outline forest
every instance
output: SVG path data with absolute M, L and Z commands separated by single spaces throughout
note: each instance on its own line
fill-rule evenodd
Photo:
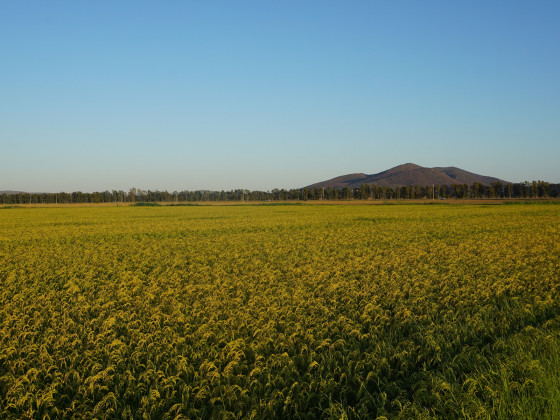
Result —
M 497 198 L 501 199 L 516 198 L 556 198 L 560 196 L 560 184 L 538 181 L 519 183 L 507 183 L 495 182 L 490 185 L 475 183 L 471 185 L 464 184 L 444 185 L 420 185 L 393 187 L 364 184 L 358 188 L 325 188 L 274 189 L 270 191 L 253 191 L 245 189 L 214 191 L 205 190 L 189 191 L 155 191 L 132 188 L 127 192 L 122 190 L 95 192 L 24 193 L 0 194 L 0 204 L 52 204 L 91 203 L 172 202 L 197 202 L 288 201 L 327 200 L 390 200 L 423 199 L 488 199 Z

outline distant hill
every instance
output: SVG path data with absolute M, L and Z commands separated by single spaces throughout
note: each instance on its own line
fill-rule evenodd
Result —
M 369 175 L 362 173 L 349 174 L 337 177 L 329 180 L 316 183 L 308 186 L 308 188 L 342 188 L 346 187 L 355 188 L 365 184 L 375 184 L 379 186 L 389 186 L 387 187 L 418 185 L 441 185 L 464 184 L 471 185 L 476 182 L 487 185 L 497 181 L 507 183 L 506 181 L 493 177 L 476 174 L 456 167 L 441 167 L 427 168 L 411 163 L 406 163 L 376 174 Z
M 8 194 L 6 195 L 15 194 L 19 194 L 23 192 L 21 191 L 5 190 L 1 191 L 0 190 L 0 195 L 3 194 Z

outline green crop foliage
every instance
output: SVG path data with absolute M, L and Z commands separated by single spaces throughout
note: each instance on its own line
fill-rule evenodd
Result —
M 11 208 L 0 212 L 0 418 L 309 418 L 553 418 L 560 415 L 560 206 L 514 205 L 353 205 L 25 208 Z

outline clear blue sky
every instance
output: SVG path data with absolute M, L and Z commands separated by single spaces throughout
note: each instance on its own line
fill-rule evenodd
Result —
M 136 188 L 177 190 L 250 188 L 266 190 L 297 187 L 352 172 L 375 173 L 410 161 L 425 166 L 453 166 L 515 182 L 536 179 L 560 183 L 560 1 L 218 1 L 21 1 L 0 2 L 0 188 L 30 191 L 87 191 Z

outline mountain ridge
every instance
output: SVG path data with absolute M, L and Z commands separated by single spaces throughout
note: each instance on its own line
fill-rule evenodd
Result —
M 492 176 L 481 175 L 467 171 L 463 169 L 451 166 L 447 167 L 425 167 L 412 163 L 405 163 L 375 174 L 356 173 L 339 176 L 328 180 L 315 183 L 306 187 L 309 188 L 343 188 L 347 187 L 354 188 L 359 187 L 364 184 L 374 184 L 380 186 L 395 187 L 400 186 L 423 185 L 442 185 L 465 184 L 471 185 L 474 183 L 479 183 L 485 185 L 489 185 L 493 182 L 498 182 L 507 183 L 509 182 Z
M 0 190 L 0 195 L 3 194 L 9 195 L 12 194 L 19 194 L 24 193 L 23 191 L 7 190 L 2 190 L 1 192 Z

